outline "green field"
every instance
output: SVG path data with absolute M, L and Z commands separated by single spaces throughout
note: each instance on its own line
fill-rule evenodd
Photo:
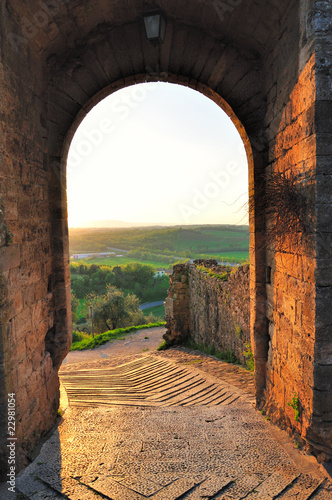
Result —
M 165 315 L 165 308 L 162 304 L 161 306 L 157 306 L 153 307 L 143 310 L 143 312 L 145 316 L 149 316 L 152 313 L 155 317 L 160 318 L 163 320 Z
M 241 261 L 248 261 L 249 259 L 249 251 L 243 252 L 237 251 L 232 252 L 220 253 L 218 255 L 219 259 L 225 261 L 235 259 Z
M 97 258 L 86 260 L 87 263 L 92 263 L 111 266 L 120 265 L 135 261 L 144 264 L 150 264 L 155 267 L 170 268 L 175 262 L 198 258 L 235 261 L 242 262 L 249 259 L 249 226 L 213 225 L 209 226 L 194 226 L 154 228 L 112 229 L 70 229 L 70 254 L 96 252 L 108 252 L 116 248 L 120 254 L 123 250 L 131 253 L 122 257 Z
M 247 251 L 249 242 L 247 231 L 238 231 L 219 228 L 208 229 L 206 228 L 192 230 L 188 229 L 182 229 L 173 240 L 174 247 L 178 251 L 185 251 L 189 249 L 194 253 L 218 253 L 223 252 L 224 248 L 228 247 L 230 251 L 234 246 L 234 249 Z

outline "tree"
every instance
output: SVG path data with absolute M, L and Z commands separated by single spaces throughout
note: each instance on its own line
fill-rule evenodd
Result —
M 72 321 L 74 325 L 77 322 L 78 318 L 77 310 L 78 310 L 79 305 L 79 301 L 75 294 L 72 291 L 71 296 L 71 303 L 72 317 Z
M 131 316 L 139 312 L 139 299 L 133 295 L 127 295 L 126 297 L 122 291 L 113 286 L 109 286 L 105 295 L 97 296 L 99 295 L 90 295 L 89 299 L 92 306 L 94 306 L 94 325 L 97 332 L 101 333 L 107 330 L 113 330 L 120 327 L 126 323 L 127 323 Z
M 78 298 L 83 298 L 86 294 L 88 291 L 84 277 L 80 275 L 71 275 L 71 284 L 72 290 Z
M 95 264 L 91 264 L 87 269 L 87 271 L 90 276 L 99 271 L 100 270 L 100 266 L 99 266 Z

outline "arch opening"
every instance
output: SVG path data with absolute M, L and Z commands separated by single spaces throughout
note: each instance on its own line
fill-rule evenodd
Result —
M 89 193 L 93 200 L 94 192 L 102 189 L 100 171 L 105 173 L 105 185 L 116 184 L 127 187 L 140 177 L 145 179 L 148 187 L 138 186 L 146 195 L 153 185 L 147 177 L 155 175 L 152 181 L 159 184 L 159 191 L 174 188 L 169 197 L 170 206 L 177 208 L 163 220 L 153 213 L 154 219 L 136 220 L 131 221 L 145 224 L 149 222 L 174 225 L 207 223 L 239 224 L 242 220 L 247 223 L 247 215 L 239 204 L 234 206 L 234 212 L 240 211 L 237 216 L 227 208 L 241 196 L 244 205 L 248 196 L 248 167 L 245 157 L 246 151 L 242 140 L 243 126 L 239 131 L 232 123 L 233 113 L 230 119 L 222 110 L 227 108 L 225 102 L 220 112 L 220 98 L 217 107 L 211 100 L 191 89 L 178 85 L 158 82 L 142 84 L 126 87 L 97 102 L 81 123 L 75 123 L 73 127 L 76 131 L 70 143 L 67 158 L 68 191 L 75 197 L 75 204 L 69 199 L 69 227 L 78 227 L 84 223 L 84 217 L 75 220 L 74 209 L 79 202 L 79 189 L 74 187 L 78 180 L 91 190 L 83 193 L 91 214 L 93 206 L 89 202 Z M 200 207 L 194 207 L 186 193 L 193 195 L 195 188 L 201 187 L 205 180 L 206 185 L 201 194 L 201 198 L 218 199 L 222 206 L 214 204 L 212 208 L 201 206 L 202 217 L 194 217 Z M 176 192 L 176 178 L 182 174 L 181 169 L 185 172 L 179 180 L 182 185 L 182 196 Z M 91 173 L 97 178 L 93 186 L 89 185 L 92 175 L 88 178 L 89 164 Z M 190 179 L 196 179 L 200 170 L 207 178 L 200 177 L 195 184 Z M 109 212 L 114 214 L 113 218 L 120 215 L 113 205 Z M 188 207 L 188 215 L 181 211 L 181 204 Z M 133 176 L 136 172 L 137 178 L 126 177 L 121 171 Z M 130 211 L 125 211 L 121 216 L 130 217 Z M 77 210 L 82 213 L 84 206 L 82 202 Z M 219 180 L 218 187 L 212 184 Z M 103 206 L 104 213 L 107 207 Z
M 68 134 L 65 149 L 70 190 L 79 182 L 76 201 L 72 203 L 72 211 L 80 198 L 84 202 L 76 209 L 81 218 L 75 225 L 104 227 L 98 216 L 98 211 L 91 217 L 91 207 L 83 214 L 89 199 L 92 206 L 100 205 L 100 200 L 104 199 L 105 203 L 99 212 L 106 223 L 106 227 L 123 218 L 134 225 L 177 227 L 215 225 L 219 224 L 245 226 L 248 216 L 248 161 L 252 161 L 251 149 L 244 128 L 225 101 L 204 87 L 200 93 L 182 86 L 160 82 L 140 84 L 114 92 L 106 99 L 104 91 L 95 96 L 87 106 L 91 110 L 83 120 L 80 115 Z M 209 257 L 217 260 L 219 264 L 248 259 L 242 249 L 234 251 L 234 257 L 227 259 L 233 252 L 226 246 L 225 259 L 219 245 L 219 254 L 211 249 Z M 204 257 L 209 252 L 201 245 L 197 248 L 183 247 L 181 256 L 174 251 L 173 262 Z M 97 157 L 99 162 L 103 161 L 102 154 L 106 159 L 106 169 L 95 165 L 91 171 L 91 159 Z M 184 109 L 174 119 L 174 111 L 169 109 L 173 100 L 175 107 Z M 140 199 L 151 198 L 144 208 L 138 207 Z M 130 205 L 130 200 L 135 203 L 129 208 L 121 203 L 121 196 Z M 75 226 L 74 215 L 69 211 L 70 226 Z M 135 155 L 128 156 L 128 147 L 131 143 Z M 172 267 L 172 253 L 168 252 L 171 258 L 164 267 Z M 85 192 L 81 176 L 87 177 Z M 112 159 L 111 152 L 119 146 L 117 151 Z M 103 106 L 106 111 L 104 115 L 99 111 Z M 102 193 L 101 182 L 107 187 Z M 99 194 L 93 203 L 94 192 Z M 155 253 L 161 254 L 163 250 L 157 249 Z M 139 188 L 139 182 L 143 177 L 144 181 Z M 115 190 L 120 191 L 117 199 Z M 187 249 L 186 259 L 182 257 Z M 98 148 L 103 151 L 98 156 Z M 89 123 L 83 128 L 84 121 Z M 167 255 L 161 255 L 161 260 Z

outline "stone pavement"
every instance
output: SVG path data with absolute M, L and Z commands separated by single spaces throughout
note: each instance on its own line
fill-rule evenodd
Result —
M 305 499 L 332 500 L 332 484 L 330 478 L 312 457 L 307 457 L 296 449 L 287 435 L 273 426 L 253 407 L 251 374 L 241 368 L 223 363 L 211 357 L 183 349 L 173 349 L 160 353 L 152 352 L 144 353 L 140 352 L 130 356 L 101 359 L 96 352 L 96 360 L 77 364 L 64 364 L 60 375 L 68 389 L 69 404 L 63 392 L 62 406 L 67 408 L 60 424 L 52 436 L 43 446 L 39 455 L 17 480 L 17 497 L 0 489 L 0 499 L 18 498 L 35 500 L 54 499 L 86 500 L 93 499 L 128 500 L 223 499 Z M 171 399 L 167 387 L 188 390 L 187 396 Z M 161 385 L 160 398 L 153 390 L 165 377 L 165 385 Z M 209 398 L 210 389 L 216 395 L 215 404 Z M 135 391 L 141 390 L 139 401 L 134 401 Z M 223 393 L 228 396 L 234 394 L 240 397 L 217 398 Z M 192 382 L 196 389 L 186 387 L 188 380 Z M 81 388 L 78 376 L 83 376 Z M 249 395 L 243 391 L 247 384 Z
M 145 355 L 117 367 L 91 368 L 84 367 L 76 371 L 61 371 L 61 380 L 69 397 L 71 407 L 91 407 L 120 405 L 131 406 L 165 407 L 170 406 L 211 406 L 230 405 L 244 396 L 241 392 L 216 378 L 185 366 L 181 366 L 156 356 Z

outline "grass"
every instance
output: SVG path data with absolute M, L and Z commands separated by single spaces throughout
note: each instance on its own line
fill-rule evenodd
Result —
M 247 350 L 242 353 L 243 354 L 246 360 L 246 366 L 249 371 L 254 372 L 255 368 L 255 365 L 254 358 L 250 343 L 246 343 L 245 345 L 246 349 Z
M 104 229 L 93 228 L 87 229 L 70 229 L 70 253 L 80 253 L 88 251 L 105 252 L 111 247 L 128 250 L 140 248 L 152 253 L 162 252 L 166 248 L 173 252 L 177 252 L 189 250 L 195 253 L 217 253 L 221 251 L 227 251 L 248 249 L 249 245 L 249 226 L 220 225 L 202 225 L 196 226 L 192 225 L 190 226 L 184 226 L 156 228 L 156 227 L 137 228 L 117 229 L 108 228 Z
M 207 345 L 203 343 L 199 344 L 193 341 L 190 341 L 188 345 L 191 349 L 198 350 L 209 355 L 212 355 L 223 361 L 227 362 L 228 363 L 241 365 L 240 361 L 236 358 L 235 354 L 230 350 L 226 351 L 219 351 L 213 346 L 207 346 Z
M 128 334 L 134 331 L 151 328 L 159 327 L 165 325 L 165 322 L 158 322 L 156 323 L 152 323 L 145 325 L 134 326 L 125 328 L 120 328 L 97 335 L 93 337 L 85 333 L 73 332 L 73 343 L 70 350 L 73 351 L 80 351 L 89 349 L 93 349 L 108 342 L 122 338 L 124 334 Z
M 164 341 L 157 349 L 159 351 L 167 350 L 170 346 L 167 342 L 168 341 Z
M 226 262 L 227 262 L 228 259 L 235 259 L 241 261 L 247 261 L 249 258 L 249 252 L 247 251 L 233 251 L 231 252 L 224 252 L 226 253 L 220 252 L 218 253 L 218 257 Z
M 300 411 L 301 407 L 300 400 L 297 393 L 295 393 L 291 401 L 292 402 L 287 403 L 294 411 L 294 419 L 296 422 L 300 421 Z
M 219 274 L 213 271 L 213 269 L 207 268 L 203 266 L 196 266 L 198 267 L 196 268 L 205 273 L 207 273 L 208 276 L 213 277 L 219 279 L 223 281 L 228 281 L 229 273 L 225 272 L 226 273 Z
M 142 264 L 151 265 L 156 268 L 171 269 L 172 265 L 161 261 L 155 260 L 143 260 L 136 257 L 128 257 L 124 256 L 120 257 L 90 258 L 82 260 L 77 260 L 71 261 L 85 264 L 89 264 L 106 265 L 111 267 L 123 265 L 134 262 L 137 262 Z M 210 258 L 218 260 L 223 260 L 224 262 L 236 260 L 239 262 L 243 262 L 249 259 L 249 251 L 229 251 L 224 253 L 223 252 L 219 252 L 215 255 L 210 252 L 207 256 Z M 200 254 L 192 253 L 191 258 L 193 259 L 200 258 Z M 179 262 L 183 262 L 187 259 L 184 257 L 179 257 L 178 260 Z
M 148 315 L 153 314 L 155 317 L 163 319 L 165 316 L 165 308 L 162 304 L 161 306 L 157 306 L 142 310 L 145 316 L 150 316 Z

